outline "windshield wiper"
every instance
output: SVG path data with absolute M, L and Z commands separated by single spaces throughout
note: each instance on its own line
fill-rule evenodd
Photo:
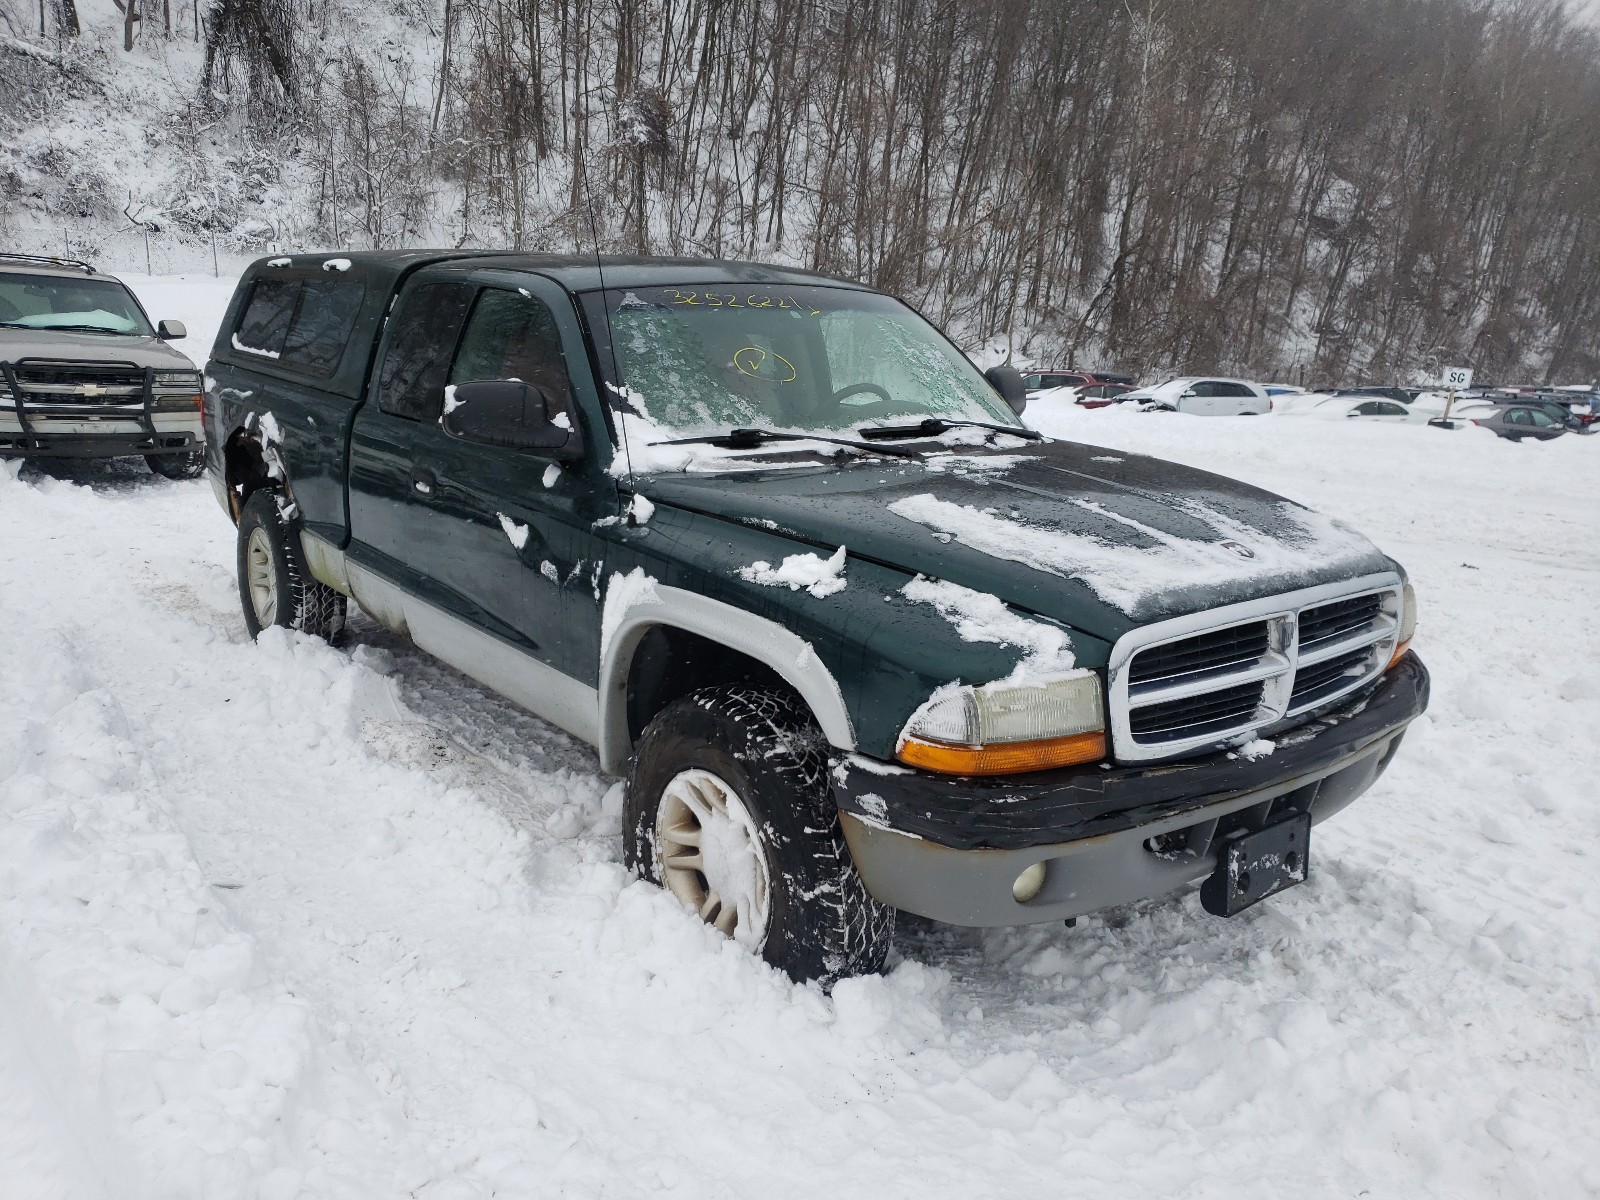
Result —
M 874 454 L 914 459 L 919 456 L 914 452 L 872 445 L 855 440 L 836 438 L 823 435 L 780 432 L 754 428 L 735 427 L 724 433 L 652 442 L 651 446 L 672 445 L 709 444 L 731 449 L 754 449 L 771 442 L 815 441 L 838 445 Z
M 866 427 L 858 431 L 863 438 L 873 440 L 889 440 L 909 438 L 936 437 L 954 428 L 963 427 L 980 428 L 1012 435 L 1032 441 L 1044 440 L 1044 435 L 1024 427 L 1006 426 L 994 423 L 963 419 L 927 418 L 913 425 Z
M 19 322 L 0 322 L 6 328 L 26 329 L 33 332 L 42 332 L 78 331 L 113 334 L 120 336 L 142 336 L 136 331 L 117 330 L 102 326 L 86 324 L 68 324 L 38 325 Z

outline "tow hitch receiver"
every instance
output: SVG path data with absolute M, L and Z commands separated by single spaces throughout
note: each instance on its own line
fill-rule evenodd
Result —
M 1295 813 L 1259 831 L 1241 835 L 1224 844 L 1217 868 L 1201 887 L 1201 899 L 1204 909 L 1213 915 L 1231 917 L 1266 898 L 1304 881 L 1308 877 L 1310 813 Z

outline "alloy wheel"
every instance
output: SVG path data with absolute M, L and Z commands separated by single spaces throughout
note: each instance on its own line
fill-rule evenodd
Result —
M 247 581 L 251 602 L 257 621 L 263 629 L 274 625 L 277 612 L 277 591 L 272 547 L 266 530 L 258 526 L 251 530 L 247 544 Z
M 736 791 L 716 774 L 699 768 L 681 772 L 666 785 L 657 808 L 656 841 L 660 877 L 667 888 L 683 905 L 737 943 L 759 951 L 766 937 L 771 903 L 771 877 L 756 824 Z

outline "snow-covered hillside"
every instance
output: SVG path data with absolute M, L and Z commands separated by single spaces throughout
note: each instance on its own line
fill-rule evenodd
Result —
M 1311 880 L 1227 923 L 1204 915 L 1194 895 L 1055 926 L 981 932 L 918 925 L 902 931 L 887 976 L 844 982 L 831 997 L 789 983 L 626 874 L 618 859 L 618 791 L 587 749 L 358 617 L 352 649 L 276 632 L 250 643 L 235 594 L 233 530 L 203 482 L 169 484 L 136 465 L 55 479 L 0 466 L 0 1198 L 15 1200 L 571 1197 L 973 1197 L 977 1196 L 1569 1198 L 1600 1193 L 1600 902 L 1593 885 L 1600 821 L 1594 795 L 1600 656 L 1592 613 L 1600 562 L 1593 491 L 1600 437 L 1516 446 L 1473 431 L 1074 411 L 1029 414 L 1047 432 L 1213 468 L 1284 492 L 1357 525 L 1409 566 L 1422 601 L 1420 651 L 1435 674 L 1434 702 L 1377 788 L 1317 832 Z M 202 358 L 227 287 L 137 279 L 151 314 L 187 320 Z
M 192 273 L 273 250 L 441 245 L 702 255 L 802 265 L 902 294 L 970 343 L 1001 337 L 1037 364 L 1116 367 L 1138 375 L 1220 371 L 1322 384 L 1420 380 L 1455 362 L 1501 382 L 1592 380 L 1600 369 L 1600 302 L 1585 282 L 1597 270 L 1599 150 L 1588 135 L 1600 113 L 1600 38 L 1553 2 L 1396 0 L 1164 5 L 1065 0 L 863 3 L 754 0 L 499 0 L 321 1 L 0 0 L 0 250 L 80 254 L 109 269 Z

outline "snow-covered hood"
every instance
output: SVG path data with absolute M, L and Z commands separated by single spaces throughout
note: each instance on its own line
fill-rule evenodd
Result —
M 195 369 L 194 363 L 183 353 L 157 337 L 91 333 L 60 330 L 0 328 L 0 361 L 14 362 L 26 358 L 64 359 L 74 361 L 131 363 L 138 368 L 151 367 L 164 370 Z
M 1019 451 L 931 455 L 922 461 L 708 475 L 661 475 L 638 481 L 639 489 L 656 502 L 783 532 L 820 547 L 848 546 L 849 554 L 978 590 L 1101 638 L 1113 639 L 1134 625 L 1274 593 L 1394 568 L 1394 564 L 1356 531 L 1293 502 L 1234 480 L 1155 459 L 1054 440 Z

